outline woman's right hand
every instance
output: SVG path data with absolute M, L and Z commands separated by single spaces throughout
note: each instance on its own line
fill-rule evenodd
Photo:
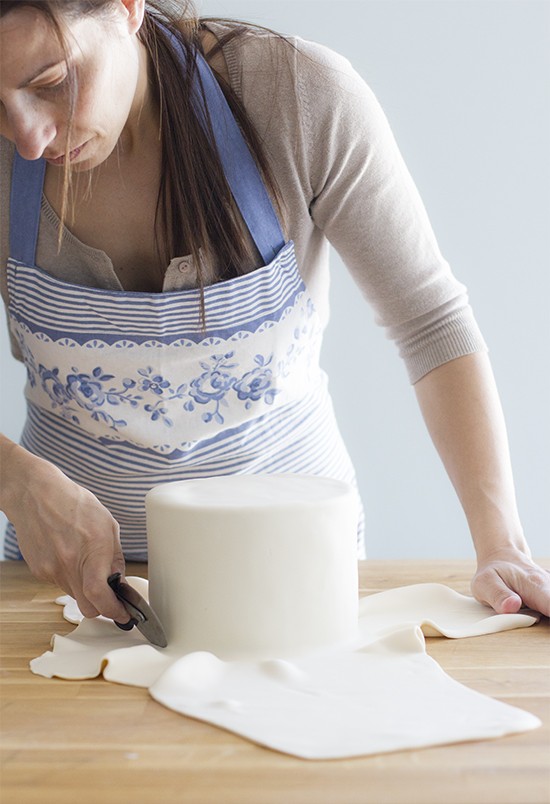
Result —
M 129 621 L 129 615 L 107 583 L 108 576 L 116 571 L 124 574 L 125 563 L 120 544 L 118 523 L 93 494 L 71 480 L 53 464 L 34 455 L 18 445 L 2 437 L 2 509 L 15 527 L 21 552 L 32 574 L 38 579 L 56 584 L 66 593 L 75 598 L 84 617 L 94 617 L 100 614 L 122 623 Z

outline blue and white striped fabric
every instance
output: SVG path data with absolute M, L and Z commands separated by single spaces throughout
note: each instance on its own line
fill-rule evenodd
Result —
M 197 290 L 160 294 L 121 293 L 84 288 L 52 279 L 47 274 L 10 262 L 8 269 L 11 325 L 25 359 L 28 373 L 27 398 L 30 403 L 82 428 L 104 445 L 120 443 L 174 460 L 182 458 L 202 439 L 212 440 L 227 429 L 238 427 L 307 395 L 323 381 L 319 369 L 320 324 L 296 267 L 293 247 L 289 243 L 271 264 L 243 277 L 205 288 L 206 331 L 202 331 Z
M 292 242 L 280 245 L 281 230 L 273 208 L 262 219 L 263 253 L 276 255 L 267 264 L 252 273 L 205 288 L 206 328 L 201 320 L 199 290 L 158 294 L 122 292 L 84 287 L 60 281 L 35 266 L 34 257 L 44 166 L 16 158 L 12 183 L 12 256 L 8 264 L 9 322 L 23 354 L 28 374 L 26 389 L 28 416 L 21 442 L 30 451 L 56 464 L 65 474 L 94 493 L 119 522 L 124 553 L 128 559 L 147 559 L 144 499 L 147 490 L 161 482 L 227 474 L 288 472 L 322 475 L 354 482 L 353 468 L 339 434 L 319 360 L 322 331 L 314 306 L 299 273 Z M 230 114 L 222 95 L 213 89 L 208 98 L 211 117 Z M 5 551 L 8 558 L 20 558 L 14 528 L 8 527 Z M 271 232 L 270 245 L 265 243 L 265 232 Z M 246 170 L 257 170 L 251 160 Z

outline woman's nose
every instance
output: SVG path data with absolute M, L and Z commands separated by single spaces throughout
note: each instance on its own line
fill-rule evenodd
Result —
M 24 159 L 33 160 L 40 158 L 48 146 L 56 137 L 56 127 L 53 119 L 35 110 L 25 110 L 9 116 L 7 137 L 14 142 L 18 152 Z

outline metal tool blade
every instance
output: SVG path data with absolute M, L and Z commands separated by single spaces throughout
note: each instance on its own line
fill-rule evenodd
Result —
M 160 647 L 166 647 L 168 643 L 163 627 L 158 617 L 149 604 L 131 585 L 121 580 L 121 573 L 117 572 L 108 577 L 108 582 L 117 597 L 123 604 L 130 615 L 131 619 L 128 623 L 122 624 L 115 621 L 116 625 L 123 630 L 130 630 L 135 625 L 151 643 Z

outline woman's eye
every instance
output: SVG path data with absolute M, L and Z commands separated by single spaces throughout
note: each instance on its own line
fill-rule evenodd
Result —
M 38 87 L 37 90 L 38 92 L 43 94 L 50 95 L 58 94 L 65 91 L 67 87 L 68 80 L 68 76 L 66 75 L 60 79 L 56 82 Z

